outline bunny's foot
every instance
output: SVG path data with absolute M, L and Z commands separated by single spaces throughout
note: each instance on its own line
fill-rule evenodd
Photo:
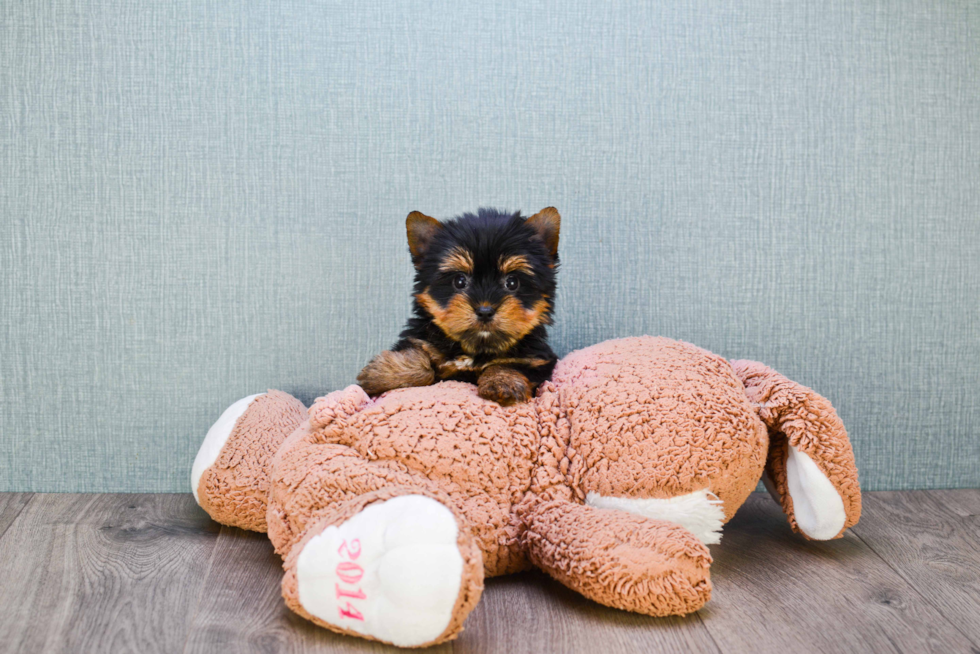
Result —
M 213 519 L 223 524 L 263 532 L 267 530 L 266 513 L 272 460 L 280 445 L 306 418 L 306 408 L 299 400 L 284 392 L 272 390 L 241 399 L 227 408 L 209 430 L 199 450 L 192 467 L 191 484 L 194 497 Z
M 452 639 L 461 631 L 464 618 L 476 604 L 482 591 L 483 572 L 482 557 L 473 537 L 452 510 L 432 497 L 420 494 L 391 495 L 400 491 L 388 489 L 374 497 L 361 497 L 339 508 L 332 516 L 315 524 L 286 557 L 283 593 L 290 608 L 313 621 L 333 630 L 406 647 L 419 647 Z

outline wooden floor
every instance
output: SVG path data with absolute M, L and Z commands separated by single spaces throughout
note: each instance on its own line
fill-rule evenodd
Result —
M 777 506 L 765 495 L 755 494 L 725 529 L 722 545 L 712 546 L 714 597 L 702 611 L 684 618 L 658 619 L 607 609 L 582 598 L 537 572 L 492 580 L 459 640 L 433 649 L 442 652 L 603 652 L 775 652 L 980 652 L 980 490 L 866 493 L 862 521 L 841 540 L 815 544 L 792 534 Z M 195 504 L 190 495 L 60 495 L 0 494 L 0 652 L 378 652 L 392 649 L 319 629 L 286 610 L 279 594 L 281 565 L 265 536 L 216 525 Z

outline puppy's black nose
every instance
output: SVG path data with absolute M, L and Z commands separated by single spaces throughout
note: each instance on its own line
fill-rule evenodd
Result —
M 477 306 L 474 310 L 477 317 L 480 321 L 487 322 L 493 318 L 495 310 L 491 305 L 485 303 Z

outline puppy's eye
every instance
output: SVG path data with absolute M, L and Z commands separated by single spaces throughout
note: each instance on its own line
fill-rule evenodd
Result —
M 505 279 L 505 286 L 507 290 L 513 292 L 517 290 L 520 285 L 520 281 L 518 277 L 514 275 L 508 275 Z
M 453 279 L 453 285 L 457 290 L 461 290 L 466 288 L 468 284 L 468 280 L 466 274 L 457 274 Z

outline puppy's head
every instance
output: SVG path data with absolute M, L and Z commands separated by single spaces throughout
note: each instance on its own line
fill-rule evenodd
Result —
M 466 353 L 500 353 L 507 350 L 539 325 L 550 323 L 556 285 L 560 215 L 554 208 L 549 207 L 526 219 L 519 213 L 506 213 L 491 209 L 480 209 L 477 214 L 468 213 L 443 223 L 417 212 L 412 212 L 407 219 L 408 242 L 416 270 L 415 297 L 418 304 L 447 336 L 460 344 Z

